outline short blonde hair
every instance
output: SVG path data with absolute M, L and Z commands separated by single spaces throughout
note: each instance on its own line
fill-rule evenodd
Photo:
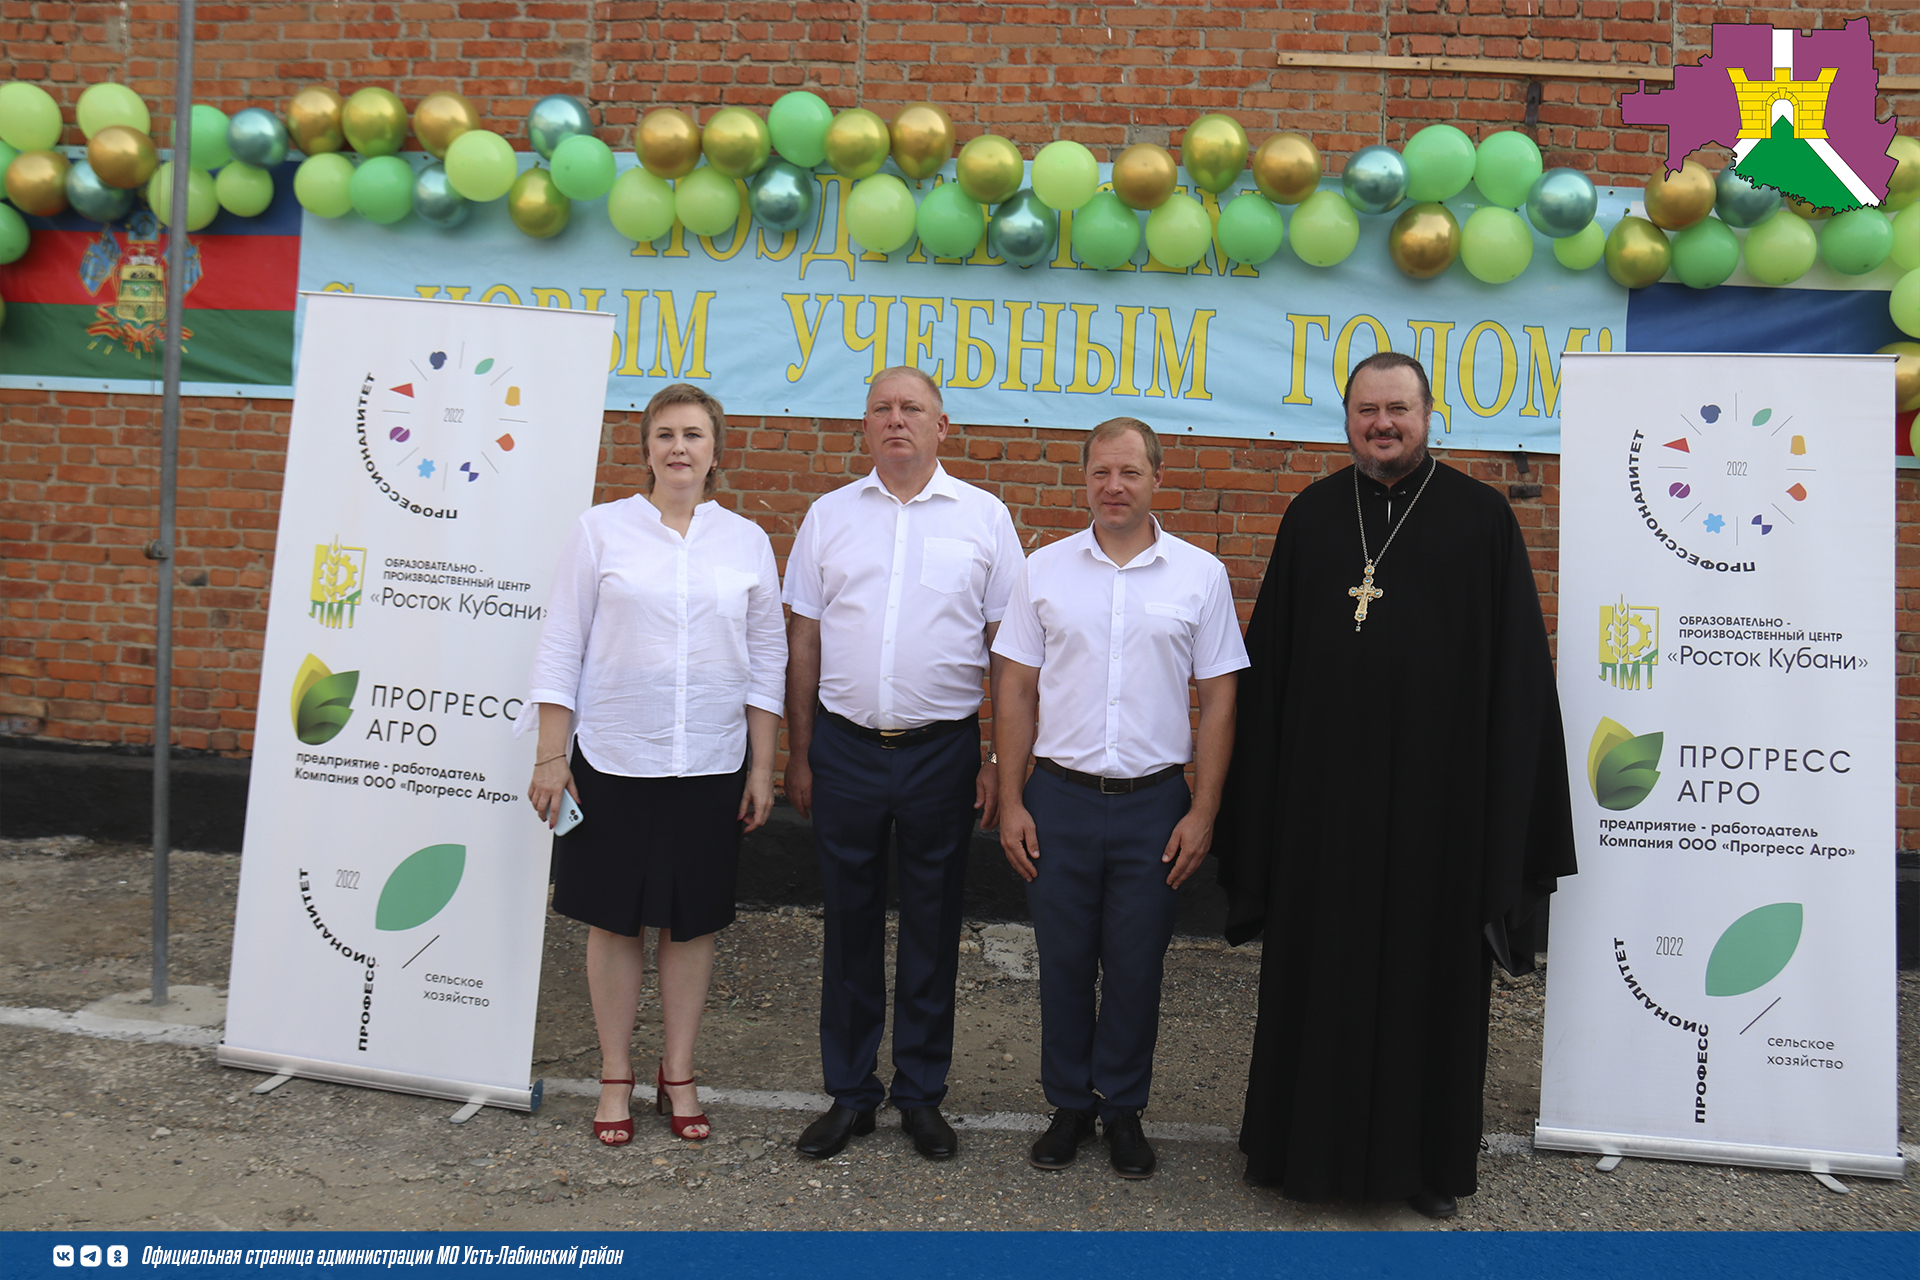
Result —
M 708 392 L 687 383 L 675 383 L 664 388 L 651 399 L 642 414 L 640 424 L 643 459 L 647 456 L 651 428 L 659 412 L 674 405 L 691 404 L 699 406 L 708 415 L 713 431 L 713 462 L 705 478 L 704 493 L 709 498 L 715 493 L 721 476 L 720 461 L 725 447 L 726 425 L 725 412 L 720 402 Z M 651 470 L 649 466 L 649 493 L 653 483 Z
M 919 381 L 932 398 L 937 410 L 944 411 L 944 402 L 939 386 L 925 370 L 909 365 L 903 365 L 884 369 L 874 376 L 869 384 L 869 396 L 872 387 L 876 387 L 889 378 L 903 376 Z
M 1156 433 L 1148 424 L 1131 417 L 1117 417 L 1099 424 L 1089 432 L 1083 443 L 1082 454 L 1083 469 L 1089 463 L 1091 448 L 1094 443 L 1115 439 L 1130 432 L 1137 434 L 1141 438 L 1151 469 L 1158 472 L 1163 464 L 1163 450 Z

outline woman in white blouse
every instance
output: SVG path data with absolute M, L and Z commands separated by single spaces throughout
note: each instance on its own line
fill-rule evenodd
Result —
M 602 1056 L 602 1091 L 592 1130 L 608 1146 L 632 1140 L 630 1049 L 642 984 L 645 929 L 658 928 L 656 958 L 664 1020 L 664 1050 L 656 1075 L 655 1105 L 679 1137 L 698 1141 L 711 1132 L 694 1087 L 694 1045 L 712 973 L 716 931 L 732 922 L 740 836 L 764 823 L 772 805 L 772 767 L 783 700 L 786 653 L 776 566 L 768 537 L 757 525 L 711 501 L 726 427 L 721 404 L 699 388 L 677 383 L 654 396 L 640 422 L 651 491 L 592 508 L 582 516 L 561 557 L 533 674 L 529 711 L 537 707 L 538 749 L 528 798 L 551 827 L 571 794 L 585 819 L 556 841 L 554 910 L 589 925 L 586 972 Z

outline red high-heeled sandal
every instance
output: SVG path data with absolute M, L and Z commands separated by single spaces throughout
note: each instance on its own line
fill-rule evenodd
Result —
M 591 1122 L 593 1135 L 605 1146 L 627 1145 L 634 1135 L 634 1123 L 631 1114 L 627 1118 L 609 1121 L 595 1120 Z M 634 1078 L 618 1079 L 602 1078 L 600 1084 L 622 1084 L 632 1087 L 635 1083 Z M 631 1090 L 628 1107 L 631 1113 Z
M 685 1117 L 673 1113 L 671 1101 L 665 1092 L 666 1088 L 694 1084 L 693 1078 L 681 1081 L 667 1081 L 664 1075 L 664 1064 L 660 1064 L 656 1079 L 656 1113 L 668 1115 L 671 1130 L 677 1138 L 689 1141 L 700 1141 L 710 1136 L 712 1127 L 703 1113 Z M 707 1131 L 691 1137 L 686 1131 L 697 1126 Z

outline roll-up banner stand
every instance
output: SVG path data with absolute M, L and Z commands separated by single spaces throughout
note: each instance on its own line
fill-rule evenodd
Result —
M 561 544 L 592 496 L 613 317 L 589 312 L 323 293 L 307 295 L 263 656 L 222 1065 L 523 1109 L 537 1108 L 541 1090 L 529 1080 L 551 838 L 524 800 L 533 742 L 512 737 Z
M 1886 449 L 1895 397 L 1893 356 L 1567 354 L 1564 363 L 1558 663 L 1581 867 L 1553 903 L 1538 1147 L 1900 1178 L 1896 1112 L 1894 482 Z

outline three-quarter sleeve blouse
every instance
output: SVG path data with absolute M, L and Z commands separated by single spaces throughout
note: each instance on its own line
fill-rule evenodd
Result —
M 553 703 L 573 709 L 575 738 L 595 768 L 609 774 L 652 777 L 727 773 L 741 767 L 747 746 L 746 707 L 782 714 L 787 653 L 776 564 L 768 537 L 757 525 L 709 500 L 696 506 L 685 538 L 664 524 L 658 509 L 639 495 L 592 508 L 580 518 L 562 553 L 533 669 L 526 726 L 537 719 L 537 703 Z

